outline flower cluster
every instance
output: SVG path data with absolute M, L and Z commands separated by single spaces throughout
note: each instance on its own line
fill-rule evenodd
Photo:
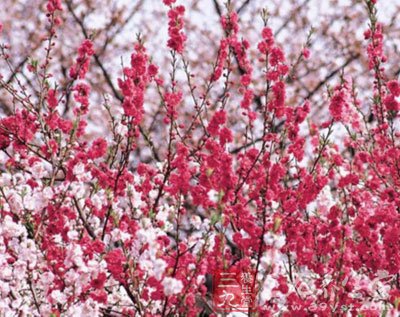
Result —
M 184 19 L 183 19 L 185 11 L 185 7 L 182 5 L 180 5 L 175 7 L 171 7 L 168 12 L 169 23 L 168 24 L 168 30 L 169 38 L 167 44 L 170 49 L 178 53 L 182 54 L 183 52 L 186 39 L 186 36 L 183 31 L 184 23 Z M 175 1 L 163 1 L 166 5 L 170 5 Z
M 84 79 L 89 68 L 90 62 L 90 57 L 94 55 L 94 53 L 93 44 L 91 40 L 87 39 L 82 42 L 82 43 L 78 50 L 78 57 L 77 57 L 75 62 L 71 67 L 69 73 L 71 78 L 76 79 Z
M 123 104 L 124 114 L 129 117 L 133 117 L 133 123 L 137 125 L 141 122 L 143 114 L 144 92 L 151 76 L 155 75 L 154 65 L 148 65 L 148 58 L 146 54 L 145 49 L 141 44 L 137 44 L 135 47 L 136 52 L 131 55 L 131 67 L 124 68 L 124 79 L 119 79 L 118 82 L 124 98 Z
M 58 65 L 52 65 L 54 50 L 48 49 L 38 70 L 32 62 L 30 78 L 6 81 L 0 76 L 0 84 L 14 106 L 0 121 L 0 315 L 11 316 L 218 316 L 219 308 L 212 305 L 212 276 L 216 271 L 249 269 L 253 273 L 257 291 L 252 306 L 258 316 L 398 316 L 400 309 L 400 212 L 399 81 L 388 78 L 381 64 L 385 62 L 382 28 L 376 21 L 375 1 L 366 0 L 370 26 L 364 37 L 370 42 L 365 46 L 374 80 L 371 89 L 358 94 L 355 83 L 343 74 L 321 99 L 327 120 L 310 115 L 318 105 L 308 99 L 293 103 L 291 86 L 295 65 L 286 56 L 266 18 L 255 42 L 242 34 L 238 15 L 230 6 L 221 20 L 223 31 L 214 63 L 209 71 L 197 74 L 190 55 L 184 50 L 186 37 L 183 31 L 184 6 L 175 6 L 175 0 L 163 0 L 169 8 L 169 41 L 161 52 L 171 59 L 167 67 L 158 62 L 139 35 L 128 65 L 108 78 L 113 98 L 105 93 L 98 97 L 88 71 L 95 44 L 89 38 L 83 41 L 65 82 L 58 79 Z M 104 123 L 104 134 L 98 136 L 93 118 L 99 114 Z M 299 53 L 298 64 L 312 58 L 306 44 Z M 48 1 L 46 14 L 61 9 L 61 1 Z M 51 26 L 48 44 L 58 42 Z M 154 116 L 148 111 L 154 103 L 157 107 Z M 72 112 L 67 110 L 71 102 L 77 105 Z
M 47 7 L 47 11 L 51 14 L 58 10 L 58 11 L 62 11 L 62 5 L 61 0 L 48 0 Z

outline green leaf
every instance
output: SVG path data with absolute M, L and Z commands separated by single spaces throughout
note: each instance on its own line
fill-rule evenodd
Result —
M 211 219 L 211 225 L 215 225 L 217 223 L 221 221 L 221 214 L 217 213 L 213 213 L 215 214 L 212 214 Z

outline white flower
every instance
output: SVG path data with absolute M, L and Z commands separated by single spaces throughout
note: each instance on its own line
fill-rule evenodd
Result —
M 24 279 L 27 269 L 27 264 L 25 261 L 19 260 L 13 264 L 13 271 L 14 279 L 18 279 L 20 280 Z
M 127 134 L 128 130 L 127 126 L 122 124 L 123 123 L 118 122 L 115 127 L 115 133 L 121 136 L 125 136 Z
M 262 290 L 260 294 L 260 304 L 262 305 L 267 301 L 269 301 L 272 297 L 272 291 L 276 286 L 277 288 L 278 284 L 276 280 L 270 275 L 268 275 L 265 280 Z
M 53 236 L 53 239 L 54 243 L 58 244 L 62 243 L 62 236 L 59 234 L 57 234 Z
M 278 249 L 282 248 L 285 245 L 286 241 L 286 237 L 283 235 L 277 235 L 269 231 L 264 236 L 264 241 L 266 244 L 267 245 L 273 246 Z
M 241 228 L 240 233 L 243 239 L 246 239 L 250 237 L 248 233 L 242 229 Z
M 28 196 L 24 197 L 24 207 L 28 210 L 35 210 L 36 206 L 36 202 L 33 196 Z
M 21 196 L 14 192 L 13 191 L 13 195 L 8 199 L 8 202 L 10 206 L 11 210 L 15 211 L 19 211 L 23 209 L 23 202 Z
M 103 204 L 106 200 L 105 196 L 104 195 L 104 191 L 102 190 L 97 193 L 91 198 L 91 202 L 92 202 L 94 207 L 99 210 L 102 208 Z
M 10 186 L 11 182 L 11 175 L 6 173 L 3 173 L 0 178 L 0 186 L 2 187 L 6 186 Z
M 14 310 L 14 312 L 20 307 L 21 307 L 23 299 L 21 298 L 17 298 L 17 299 L 13 301 L 11 305 Z
M 67 297 L 59 290 L 55 290 L 51 292 L 51 297 L 56 303 L 65 304 Z
M 75 241 L 73 240 L 78 240 L 79 236 L 79 233 L 75 230 L 69 230 L 67 234 L 67 235 L 69 239 Z
M 218 202 L 219 196 L 217 191 L 213 189 L 211 189 L 208 193 L 208 197 L 211 202 L 216 203 Z
M 281 248 L 285 245 L 286 241 L 286 239 L 285 235 L 280 235 L 279 237 L 278 235 L 275 243 L 276 248 L 280 249 Z
M 43 197 L 47 199 L 51 199 L 53 196 L 53 189 L 51 187 L 47 187 L 43 189 Z
M 199 285 L 204 284 L 204 283 L 206 279 L 204 275 L 198 275 L 196 279 L 196 284 Z
M 151 219 L 146 217 L 147 218 L 142 218 L 141 223 L 141 224 L 143 228 L 143 229 L 147 230 L 145 229 L 152 229 L 153 231 L 152 227 L 152 223 Z
M 3 280 L 7 281 L 12 279 L 12 268 L 10 267 L 2 267 L 2 270 L 0 270 L 0 279 Z
M 135 186 L 129 185 L 127 187 L 127 191 L 130 201 L 132 204 L 133 208 L 135 208 L 139 209 L 141 206 L 142 205 L 141 194 L 136 191 L 134 187 Z M 150 195 L 151 197 L 151 193 L 150 191 Z
M 316 203 L 317 210 L 319 214 L 325 215 L 329 210 L 335 203 L 335 202 L 332 196 L 331 189 L 329 185 L 326 185 L 317 196 Z
M 279 208 L 279 203 L 275 201 L 272 201 L 271 205 L 272 209 L 276 210 L 277 209 Z
M 82 258 L 83 254 L 83 252 L 80 245 L 79 245 L 73 244 L 75 245 L 68 245 L 66 252 L 66 257 L 64 263 L 67 267 L 71 267 L 75 265 L 79 267 L 85 266 L 85 264 Z
M 273 233 L 269 231 L 270 232 L 267 232 L 264 236 L 264 241 L 266 244 L 267 245 L 272 245 L 274 242 L 274 237 Z
M 201 225 L 201 230 L 204 232 L 208 231 L 210 227 L 210 220 L 206 218 Z
M 261 258 L 261 267 L 265 270 L 266 270 L 272 265 L 274 258 L 274 250 L 270 249 L 265 252 L 265 253 Z
M 85 171 L 85 165 L 83 163 L 79 163 L 75 165 L 73 169 L 73 174 L 76 175 L 80 175 L 84 173 Z
M 124 242 L 130 239 L 131 237 L 131 235 L 130 234 L 120 230 L 120 229 L 115 228 L 111 233 L 112 241 L 120 241 L 120 240 Z
M 3 221 L 3 225 L 0 231 L 0 234 L 8 238 L 14 237 L 18 237 L 26 233 L 26 228 L 14 222 L 11 217 L 7 215 L 4 219 Z
M 42 163 L 38 162 L 35 162 L 31 168 L 32 176 L 37 179 L 41 179 L 43 177 L 47 174 L 47 172 L 45 168 Z
M 9 284 L 4 282 L 0 280 L 0 295 L 1 297 L 5 296 L 4 297 L 9 294 L 10 290 L 10 288 Z
M 85 188 L 83 183 L 79 182 L 73 182 L 71 185 L 71 194 L 77 198 L 81 198 L 84 197 L 85 193 Z
M 160 259 L 156 259 L 154 263 L 154 267 L 153 269 L 155 278 L 158 280 L 161 280 L 163 273 L 164 273 L 167 266 L 166 262 L 164 260 Z
M 16 173 L 13 177 L 13 181 L 14 185 L 17 185 L 26 183 L 26 181 L 24 175 L 21 173 Z
M 149 193 L 149 197 L 154 200 L 156 199 L 158 195 L 158 191 L 153 189 L 153 191 L 152 189 Z
M 199 230 L 201 227 L 202 223 L 201 218 L 197 215 L 192 215 L 190 221 L 192 226 L 197 230 Z
M 46 285 L 50 287 L 52 282 L 53 282 L 54 278 L 54 274 L 50 272 L 45 272 L 40 275 L 40 281 L 45 287 Z
M 168 219 L 169 214 L 170 216 L 171 210 L 171 209 L 167 207 L 162 206 L 159 210 L 155 218 L 157 219 L 155 220 L 161 221 L 165 223 Z
M 86 316 L 95 317 L 100 316 L 99 305 L 97 302 L 89 298 L 84 304 L 83 307 L 82 315 L 80 316 Z
M 171 277 L 167 277 L 163 280 L 162 284 L 164 288 L 164 292 L 166 296 L 169 296 L 180 293 L 181 292 L 183 288 L 183 284 L 181 281 Z

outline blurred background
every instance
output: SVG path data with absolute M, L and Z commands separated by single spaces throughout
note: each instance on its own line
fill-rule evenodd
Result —
M 260 13 L 262 9 L 267 9 L 270 16 L 268 23 L 275 33 L 276 40 L 283 48 L 289 65 L 295 64 L 307 40 L 307 35 L 313 29 L 310 44 L 311 58 L 301 61 L 294 70 L 294 79 L 288 83 L 287 103 L 300 106 L 306 98 L 312 101 L 311 112 L 314 120 L 323 120 L 327 112 L 327 86 L 337 83 L 341 74 L 352 79 L 356 85 L 364 103 L 372 96 L 372 76 L 368 76 L 369 71 L 366 50 L 367 42 L 362 34 L 368 28 L 368 15 L 363 1 L 337 0 L 235 0 L 229 6 L 239 14 L 240 36 L 250 42 L 250 54 L 254 69 L 254 90 L 263 88 L 262 64 L 257 62 L 258 55 L 257 46 L 263 24 Z M 68 71 L 76 55 L 77 49 L 84 38 L 91 38 L 97 52 L 91 63 L 90 74 L 86 77 L 92 86 L 91 101 L 88 130 L 92 136 L 104 135 L 106 124 L 104 117 L 103 97 L 109 95 L 115 116 L 120 114 L 120 105 L 117 78 L 121 75 L 123 66 L 129 64 L 129 57 L 139 33 L 144 41 L 150 57 L 159 68 L 166 85 L 170 84 L 171 56 L 166 45 L 168 23 L 167 14 L 168 8 L 161 1 L 149 0 L 63 0 L 62 24 L 57 27 L 58 40 L 52 54 L 52 69 L 54 82 L 66 85 L 68 78 Z M 0 60 L 0 74 L 9 82 L 16 81 L 16 72 L 20 72 L 18 78 L 34 92 L 35 82 L 27 67 L 33 61 L 40 61 L 44 59 L 49 25 L 45 13 L 46 0 L 3 0 L 0 16 L 4 29 L 0 42 L 11 44 L 9 66 Z M 217 0 L 177 1 L 186 7 L 184 30 L 188 38 L 184 57 L 188 64 L 197 95 L 201 96 L 204 91 L 217 55 L 220 40 L 224 35 L 219 20 L 227 12 L 225 1 Z M 399 39 L 399 18 L 400 0 L 378 2 L 378 18 L 384 24 L 385 52 L 388 58 L 386 73 L 389 78 L 397 78 L 400 72 Z M 153 140 L 156 147 L 161 148 L 164 142 L 160 98 L 150 86 L 145 103 L 146 116 L 142 128 Z M 4 116 L 12 111 L 12 103 L 7 94 L 0 93 L 1 110 Z M 190 100 L 186 100 L 179 110 L 190 119 L 193 114 L 193 105 Z M 223 86 L 215 88 L 210 96 L 209 105 L 211 114 Z M 233 95 L 228 110 L 234 114 L 239 111 L 240 96 Z M 188 94 L 185 73 L 181 71 L 177 76 L 179 88 Z M 72 116 L 71 105 L 74 100 L 69 100 L 62 111 L 63 116 Z M 150 160 L 149 153 L 139 147 L 137 151 L 141 160 Z M 231 122 L 239 133 L 241 127 L 240 122 Z M 238 69 L 234 69 L 232 79 L 239 75 Z M 233 114 L 231 120 L 239 120 Z

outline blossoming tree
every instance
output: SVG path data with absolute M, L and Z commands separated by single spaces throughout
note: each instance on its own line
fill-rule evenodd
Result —
M 40 37 L 33 30 L 28 45 L 34 54 L 17 65 L 10 24 L 1 24 L 1 56 L 0 81 L 3 115 L 0 120 L 0 316 L 212 316 L 233 314 L 239 306 L 226 292 L 224 310 L 215 302 L 216 272 L 244 272 L 252 275 L 242 275 L 252 296 L 240 305 L 242 316 L 398 316 L 400 300 L 400 186 L 399 111 L 400 84 L 392 71 L 384 68 L 389 61 L 384 43 L 385 26 L 378 21 L 376 0 L 364 0 L 364 11 L 357 16 L 365 21 L 364 42 L 339 69 L 331 72 L 311 90 L 304 88 L 299 78 L 308 61 L 313 59 L 313 29 L 293 46 L 288 59 L 271 26 L 273 15 L 259 7 L 261 25 L 256 35 L 246 37 L 247 28 L 240 23 L 240 13 L 251 0 L 238 7 L 229 2 L 225 7 L 214 1 L 223 31 L 209 36 L 218 38 L 216 49 L 198 47 L 205 57 L 205 64 L 189 42 L 198 29 L 194 26 L 186 27 L 187 8 L 175 0 L 158 1 L 157 6 L 168 17 L 163 43 L 155 42 L 144 32 L 136 36 L 129 58 L 122 58 L 120 65 L 108 64 L 102 57 L 109 44 L 122 56 L 131 40 L 118 46 L 108 36 L 117 37 L 121 30 L 117 27 L 104 35 L 90 30 L 81 6 L 90 12 L 92 1 L 44 0 L 39 16 Z M 363 55 L 368 62 L 364 70 L 352 69 L 351 74 L 368 73 L 360 87 L 344 68 Z M 66 29 L 78 27 L 84 38 L 71 54 Z M 115 25 L 125 25 L 124 12 L 112 9 Z M 139 0 L 134 10 L 136 14 L 147 5 Z M 326 87 L 325 83 L 334 77 L 335 85 Z M 157 47 L 157 51 L 150 53 L 149 47 Z

